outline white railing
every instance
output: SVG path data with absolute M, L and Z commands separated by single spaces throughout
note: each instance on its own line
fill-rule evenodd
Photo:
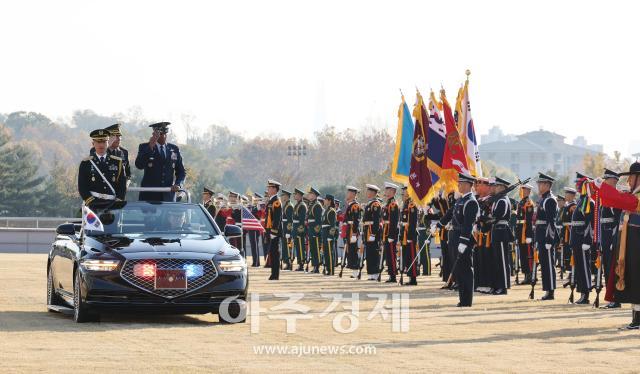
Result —
M 46 217 L 0 217 L 0 229 L 55 229 L 59 225 L 66 222 L 79 221 L 81 218 Z

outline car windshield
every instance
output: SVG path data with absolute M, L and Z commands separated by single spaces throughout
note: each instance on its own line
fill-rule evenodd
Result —
M 174 238 L 191 238 L 195 239 L 206 238 L 219 235 L 217 228 L 212 224 L 208 216 L 200 205 L 179 203 L 122 202 L 110 208 L 96 211 L 104 227 L 104 232 L 98 231 L 87 231 L 88 236 L 105 236 L 139 238 L 160 237 L 169 239 Z

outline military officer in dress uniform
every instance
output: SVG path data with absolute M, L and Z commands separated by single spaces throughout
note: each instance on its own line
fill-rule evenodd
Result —
M 555 224 L 556 230 L 559 234 L 559 239 L 555 250 L 556 252 L 556 267 L 560 267 L 560 279 L 564 279 L 564 274 L 566 267 L 564 266 L 565 262 L 564 250 L 562 241 L 563 237 L 562 232 L 563 227 L 562 222 L 562 217 L 564 213 L 566 206 L 566 200 L 564 195 L 557 195 L 556 199 L 558 203 L 558 213 Z
M 280 254 L 279 241 L 282 229 L 282 206 L 278 194 L 281 184 L 278 182 L 270 179 L 267 183 L 267 189 L 268 201 L 266 209 L 266 221 L 265 226 L 271 269 L 271 275 L 268 280 L 279 280 L 280 260 Z
M 557 234 L 555 226 L 555 222 L 557 215 L 557 200 L 550 190 L 555 179 L 540 172 L 537 182 L 538 188 L 538 193 L 540 197 L 537 207 L 534 236 L 542 277 L 543 290 L 547 293 L 540 300 L 553 300 L 556 283 L 554 253 L 553 247 L 557 239 Z
M 621 211 L 620 209 L 612 207 L 601 206 L 600 218 L 601 248 L 603 261 L 604 279 L 608 280 L 610 276 L 612 260 L 614 249 L 614 243 L 618 233 L 618 228 L 620 223 Z M 602 178 L 603 182 L 615 188 L 620 178 L 619 174 L 609 169 L 605 169 L 604 174 Z M 603 308 L 609 309 L 620 308 L 621 304 L 613 300 Z
M 291 192 L 287 190 L 281 189 L 280 196 L 283 208 L 282 221 L 282 235 L 281 240 L 282 242 L 281 247 L 283 262 L 283 270 L 292 270 L 292 252 L 291 254 L 292 247 L 293 215 L 294 207 L 290 200 Z
M 139 199 L 149 201 L 173 201 L 175 196 L 175 192 L 181 189 L 184 183 L 186 175 L 182 159 L 179 148 L 175 145 L 167 142 L 167 137 L 169 122 L 161 122 L 150 125 L 153 130 L 153 134 L 148 143 L 143 143 L 139 145 L 135 164 L 138 169 L 145 171 L 141 183 L 141 187 L 170 187 L 172 192 L 140 192 Z
M 216 217 L 217 209 L 212 199 L 214 192 L 210 189 L 206 187 L 203 187 L 203 191 L 202 196 L 203 205 L 207 210 L 211 216 L 211 218 Z
M 409 282 L 403 284 L 408 285 L 417 285 L 418 265 L 415 260 L 417 252 L 417 227 L 418 209 L 410 197 L 407 190 L 406 184 L 402 189 L 403 193 L 403 204 L 400 216 L 400 229 L 399 238 L 402 248 L 402 262 L 401 271 L 405 272 L 409 278 Z
M 346 242 L 345 247 L 347 263 L 347 268 L 352 270 L 351 278 L 356 278 L 358 273 L 359 265 L 360 265 L 358 251 L 358 240 L 360 233 L 360 223 L 362 211 L 359 204 L 356 199 L 359 189 L 353 186 L 347 186 L 345 214 L 346 236 Z
M 107 153 L 118 157 L 123 160 L 123 164 L 124 174 L 127 180 L 127 186 L 131 178 L 130 163 L 129 165 L 128 151 L 120 146 L 122 134 L 120 130 L 121 124 L 118 123 L 107 127 L 104 130 L 108 131 L 109 135 Z M 95 152 L 95 148 L 91 148 L 90 153 L 92 156 Z
M 91 131 L 90 135 L 95 153 L 83 159 L 79 165 L 78 180 L 78 191 L 85 205 L 94 210 L 98 208 L 103 207 L 117 199 L 124 200 L 126 191 L 126 177 L 124 174 L 124 168 L 123 161 L 120 157 L 107 153 L 107 143 L 109 136 L 109 132 L 103 129 Z
M 476 184 L 478 194 L 476 197 L 480 207 L 479 217 L 477 223 L 476 245 L 473 256 L 474 282 L 477 291 L 484 293 L 491 293 L 492 279 L 495 272 L 493 264 L 493 250 L 491 246 L 491 238 L 493 221 L 491 215 L 491 206 L 489 200 L 495 192 L 495 178 L 479 180 Z M 453 247 L 453 252 L 457 249 Z
M 572 254 L 570 238 L 571 224 L 573 213 L 577 206 L 576 195 L 577 192 L 575 188 L 571 187 L 565 187 L 564 190 L 565 205 L 563 210 L 562 210 L 560 219 L 562 223 L 562 229 L 560 232 L 560 241 L 562 247 L 564 263 L 564 268 L 569 270 L 567 283 L 562 286 L 565 287 L 570 284 L 572 277 L 571 278 L 572 264 Z
M 365 255 L 368 278 L 368 280 L 377 280 L 380 269 L 380 244 L 379 246 L 380 237 L 381 205 L 377 198 L 377 195 L 380 189 L 378 186 L 371 184 L 366 184 L 366 196 L 368 200 L 364 208 L 362 222 L 363 231 L 362 236 L 364 243 Z
M 583 184 L 588 182 L 591 179 L 578 172 L 576 175 L 576 187 L 578 191 L 585 191 L 580 196 L 576 207 L 573 211 L 570 234 L 570 241 L 574 262 L 573 271 L 575 271 L 573 277 L 577 285 L 577 289 L 582 295 L 576 304 L 590 305 L 589 296 L 592 285 L 591 278 L 590 253 L 593 242 L 593 238 L 594 204 L 590 197 L 583 188 Z
M 395 199 L 398 187 L 396 184 L 385 182 L 385 195 L 386 201 L 382 209 L 383 230 L 382 233 L 382 242 L 384 246 L 384 253 L 386 258 L 388 278 L 386 282 L 389 283 L 396 283 L 397 267 L 397 253 L 396 249 L 398 241 L 398 236 L 399 218 L 400 214 L 398 205 Z
M 479 213 L 479 205 L 472 191 L 475 178 L 465 174 L 459 174 L 458 179 L 458 189 L 462 195 L 455 203 L 452 209 L 441 219 L 437 225 L 439 227 L 443 227 L 452 222 L 452 228 L 449 239 L 449 245 L 457 249 L 458 254 L 453 271 L 455 277 L 458 284 L 459 300 L 458 307 L 471 307 L 473 299 L 474 285 L 472 250 L 474 243 L 472 232 Z M 432 235 L 436 229 L 432 227 Z
M 528 184 L 520 186 L 520 194 L 521 198 L 517 206 L 516 236 L 516 240 L 518 247 L 520 267 L 524 275 L 524 284 L 531 284 L 531 270 L 530 261 L 533 257 L 532 247 L 534 230 L 533 219 L 535 206 L 530 196 L 531 191 L 533 187 Z
M 311 187 L 307 195 L 309 200 L 309 208 L 307 220 L 308 224 L 308 229 L 309 251 L 311 262 L 313 268 L 312 273 L 319 273 L 321 242 L 322 218 L 323 208 L 321 204 L 318 200 L 320 193 L 317 189 Z
M 495 271 L 491 274 L 492 286 L 492 293 L 495 295 L 506 295 L 508 287 L 510 289 L 510 276 L 511 272 L 510 265 L 510 245 L 512 241 L 512 234 L 510 226 L 511 204 L 509 197 L 505 195 L 501 197 L 492 204 L 491 211 L 491 215 L 494 221 L 492 227 L 491 235 L 492 253 L 492 267 Z M 496 176 L 495 181 L 495 190 L 496 194 L 501 194 L 511 183 L 502 178 Z
M 336 235 L 337 227 L 336 229 L 337 214 L 335 208 L 335 199 L 333 195 L 327 194 L 324 199 L 324 208 L 322 220 L 322 230 L 323 252 L 325 275 L 334 275 L 335 271 L 335 255 Z
M 294 192 L 294 199 L 296 203 L 294 207 L 294 211 L 292 221 L 294 251 L 297 258 L 298 268 L 294 271 L 303 271 L 306 260 L 306 249 L 305 245 L 306 235 L 306 229 L 305 225 L 307 218 L 307 206 L 303 199 L 305 193 L 301 190 L 295 187 Z

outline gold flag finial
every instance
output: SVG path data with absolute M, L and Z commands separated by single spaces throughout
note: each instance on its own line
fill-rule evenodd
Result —
M 471 73 L 469 69 L 466 69 L 465 73 L 467 77 L 469 77 Z

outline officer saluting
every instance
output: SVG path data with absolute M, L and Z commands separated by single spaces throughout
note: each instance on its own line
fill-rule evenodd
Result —
M 171 187 L 171 192 L 140 192 L 139 199 L 149 201 L 174 201 L 175 192 L 179 190 L 184 182 L 186 174 L 179 149 L 176 145 L 167 142 L 167 137 L 169 122 L 161 122 L 150 125 L 149 127 L 153 128 L 153 134 L 148 143 L 143 143 L 138 146 L 138 154 L 135 161 L 136 168 L 144 171 L 144 175 L 141 183 L 141 187 Z
M 90 134 L 95 152 L 91 155 L 83 159 L 79 166 L 78 181 L 78 191 L 86 206 L 92 209 L 98 208 L 108 203 L 117 199 L 124 200 L 126 191 L 126 179 L 123 168 L 123 161 L 120 157 L 113 155 L 107 153 L 107 143 L 109 136 L 109 131 L 102 129 L 92 131 Z
M 478 203 L 472 191 L 472 187 L 475 181 L 474 177 L 464 174 L 459 174 L 458 183 L 458 188 L 462 196 L 439 222 L 438 227 L 444 227 L 451 221 L 453 228 L 450 232 L 449 243 L 452 247 L 457 248 L 458 256 L 452 270 L 459 287 L 459 300 L 458 307 L 468 307 L 472 306 L 474 287 L 474 280 L 472 258 L 472 250 L 474 243 L 474 239 L 472 235 L 472 230 L 478 216 L 480 208 Z M 432 228 L 431 232 L 434 234 L 436 229 Z

